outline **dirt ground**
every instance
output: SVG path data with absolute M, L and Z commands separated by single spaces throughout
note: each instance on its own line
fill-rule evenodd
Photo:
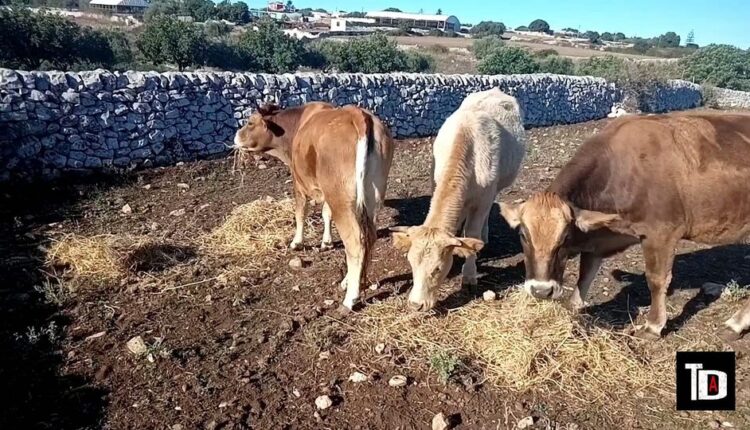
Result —
M 307 249 L 301 252 L 281 251 L 272 261 L 262 264 L 222 261 L 203 254 L 196 239 L 220 225 L 235 206 L 268 196 L 280 199 L 291 194 L 290 176 L 284 165 L 269 158 L 251 162 L 242 175 L 230 173 L 231 160 L 224 159 L 135 172 L 116 179 L 86 178 L 30 187 L 6 187 L 0 194 L 0 379 L 0 428 L 7 429 L 349 429 L 428 429 L 433 416 L 441 411 L 462 429 L 511 429 L 524 417 L 533 417 L 536 428 L 565 429 L 647 428 L 652 429 L 750 428 L 750 335 L 730 347 L 737 352 L 737 412 L 675 412 L 673 397 L 656 404 L 643 404 L 638 414 L 608 415 L 595 408 L 569 408 L 565 398 L 541 396 L 532 392 L 520 394 L 477 381 L 441 383 L 426 363 L 417 363 L 397 354 L 383 355 L 358 342 L 358 312 L 342 317 L 336 310 L 343 296 L 336 286 L 345 271 L 342 245 L 324 253 L 314 249 L 320 240 L 319 207 L 312 214 L 316 231 L 307 235 Z M 711 249 L 683 243 L 676 264 L 666 337 L 652 347 L 678 350 L 684 341 L 704 338 L 715 344 L 714 330 L 742 303 L 708 295 L 701 288 L 704 282 L 750 284 L 750 247 L 732 246 Z M 399 140 L 389 182 L 387 206 L 379 216 L 380 233 L 369 278 L 379 283 L 366 292 L 366 304 L 405 295 L 410 283 L 408 261 L 392 248 L 385 227 L 421 223 L 429 206 L 431 139 Z M 73 233 L 84 236 L 107 234 L 149 238 L 151 249 L 137 248 L 127 256 L 129 272 L 113 282 L 72 281 L 44 263 L 51 243 Z M 639 248 L 607 261 L 592 287 L 592 305 L 586 310 L 623 331 L 647 309 L 649 300 Z M 529 130 L 529 153 L 517 183 L 497 197 L 499 201 L 515 201 L 548 184 L 582 141 L 607 123 L 603 121 Z M 455 269 L 446 293 L 458 299 L 442 306 L 477 300 L 485 289 L 501 291 L 523 280 L 523 266 L 518 239 L 494 209 L 492 216 L 490 245 L 481 254 L 479 272 L 484 275 L 476 292 L 461 290 Z M 134 336 L 142 336 L 148 349 L 148 358 L 135 357 L 125 346 Z M 324 393 L 334 400 L 331 408 L 316 412 L 315 399 Z M 372 376 L 368 382 L 356 384 L 347 380 L 355 369 Z M 409 377 L 407 387 L 390 387 L 387 381 L 395 374 Z M 303 267 L 295 270 L 287 264 L 295 255 L 303 259 Z M 575 280 L 576 268 L 571 263 L 567 283 Z M 162 255 L 157 265 L 147 256 Z
M 595 56 L 612 55 L 618 57 L 640 59 L 654 57 L 639 55 L 589 49 L 566 46 L 560 46 L 524 41 L 506 41 L 505 43 L 510 46 L 524 47 L 534 51 L 550 49 L 557 51 L 559 55 L 576 59 L 584 59 Z M 472 45 L 474 39 L 461 37 L 451 38 L 424 36 L 418 37 L 412 36 L 400 36 L 396 37 L 392 37 L 399 45 L 428 47 L 436 45 L 440 45 L 450 48 L 462 48 L 469 49 Z

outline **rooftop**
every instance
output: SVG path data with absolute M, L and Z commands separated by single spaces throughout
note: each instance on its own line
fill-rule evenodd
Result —
M 366 17 L 371 18 L 379 18 L 402 19 L 412 20 L 429 21 L 438 21 L 442 22 L 455 17 L 451 15 L 414 14 L 412 13 L 395 12 L 387 11 L 375 11 L 371 12 L 367 12 Z
M 92 0 L 88 3 L 91 5 L 114 6 L 140 7 L 145 8 L 149 7 L 149 2 L 145 0 Z

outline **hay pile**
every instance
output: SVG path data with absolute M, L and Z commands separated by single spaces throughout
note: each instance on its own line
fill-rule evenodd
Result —
M 444 315 L 416 315 L 406 311 L 402 298 L 368 306 L 363 313 L 362 336 L 370 342 L 387 342 L 423 363 L 427 363 L 432 354 L 447 351 L 481 368 L 487 380 L 499 387 L 519 392 L 539 392 L 546 396 L 562 394 L 567 398 L 600 405 L 640 397 L 673 396 L 673 354 L 667 351 L 662 357 L 647 359 L 638 349 L 638 341 L 626 335 L 593 324 L 572 314 L 557 302 L 535 300 L 519 289 L 513 289 L 492 302 L 474 302 Z
M 125 273 L 126 269 L 122 263 L 123 257 L 122 249 L 128 246 L 130 241 L 120 236 L 108 235 L 102 235 L 87 237 L 74 234 L 68 234 L 53 242 L 47 251 L 47 267 L 62 269 L 64 276 L 72 278 L 80 278 L 96 283 L 107 283 L 117 280 Z
M 220 256 L 225 256 L 260 259 L 281 251 L 285 248 L 294 231 L 294 217 L 293 210 L 294 204 L 291 199 L 277 200 L 269 197 L 261 199 L 236 207 L 227 218 L 225 222 L 204 238 L 202 246 L 208 253 Z

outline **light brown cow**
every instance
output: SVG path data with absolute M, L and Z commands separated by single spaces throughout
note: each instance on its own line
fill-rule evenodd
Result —
M 603 259 L 640 242 L 645 259 L 646 277 L 651 293 L 651 306 L 644 324 L 637 327 L 636 334 L 642 337 L 658 338 L 667 321 L 666 296 L 671 277 L 676 244 L 682 239 L 709 244 L 727 244 L 745 241 L 750 233 L 750 115 L 730 114 L 690 113 L 622 118 L 613 122 L 583 144 L 546 191 L 537 194 L 521 205 L 502 205 L 502 213 L 512 227 L 519 227 L 525 258 L 527 292 L 539 298 L 559 298 L 562 294 L 563 273 L 567 259 L 580 253 L 580 275 L 571 299 L 572 306 L 580 307 Z M 750 301 L 746 306 L 726 322 L 722 337 L 729 339 L 738 338 L 750 325 Z
M 392 228 L 395 247 L 407 252 L 412 269 L 414 283 L 409 296 L 410 306 L 417 310 L 429 310 L 434 306 L 437 289 L 444 281 L 456 255 L 467 258 L 462 270 L 464 284 L 477 285 L 476 255 L 488 239 L 488 224 L 490 211 L 497 193 L 515 180 L 525 153 L 524 135 L 521 111 L 516 99 L 495 89 L 468 95 L 459 108 L 443 124 L 433 145 L 435 190 L 425 222 L 420 226 Z M 455 236 L 462 224 L 464 238 Z
M 384 199 L 393 153 L 393 142 L 389 131 L 373 114 L 354 106 L 337 108 L 325 103 L 316 102 L 299 107 L 282 110 L 275 106 L 261 107 L 235 135 L 235 147 L 241 150 L 269 153 L 285 162 L 291 169 L 294 187 L 296 232 L 290 246 L 294 250 L 301 247 L 303 240 L 303 227 L 309 198 L 323 204 L 324 233 L 321 249 L 331 248 L 331 219 L 335 223 L 345 247 L 347 262 L 347 273 L 340 286 L 347 291 L 343 303 L 350 311 L 358 300 L 361 286 L 366 283 L 366 275 L 372 247 L 376 239 L 375 216 Z

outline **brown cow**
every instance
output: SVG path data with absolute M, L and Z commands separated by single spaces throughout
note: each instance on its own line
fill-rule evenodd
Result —
M 385 195 L 388 175 L 393 155 L 393 142 L 388 129 L 373 114 L 354 106 L 337 108 L 325 103 L 317 102 L 298 107 L 282 110 L 276 106 L 261 107 L 235 135 L 235 147 L 241 150 L 269 153 L 289 165 L 292 173 L 294 188 L 296 232 L 290 248 L 299 249 L 303 241 L 303 228 L 308 198 L 323 204 L 324 233 L 321 249 L 331 248 L 330 220 L 335 223 L 345 247 L 347 262 L 347 273 L 340 287 L 346 290 L 344 305 L 351 310 L 358 299 L 361 286 L 366 282 L 366 272 L 376 235 L 374 219 Z
M 672 277 L 672 268 L 676 244 L 682 239 L 709 244 L 726 244 L 744 241 L 750 232 L 750 115 L 730 114 L 690 113 L 622 118 L 615 121 L 584 143 L 546 191 L 535 194 L 526 202 L 517 206 L 503 204 L 502 213 L 512 227 L 519 227 L 526 265 L 526 291 L 539 298 L 560 298 L 566 259 L 580 253 L 579 280 L 571 298 L 571 305 L 580 307 L 603 259 L 640 242 L 644 254 L 647 280 L 651 293 L 651 306 L 644 325 L 636 327 L 636 335 L 658 339 L 667 320 L 665 297 Z M 746 306 L 727 321 L 721 336 L 727 339 L 738 338 L 750 325 L 750 301 Z

